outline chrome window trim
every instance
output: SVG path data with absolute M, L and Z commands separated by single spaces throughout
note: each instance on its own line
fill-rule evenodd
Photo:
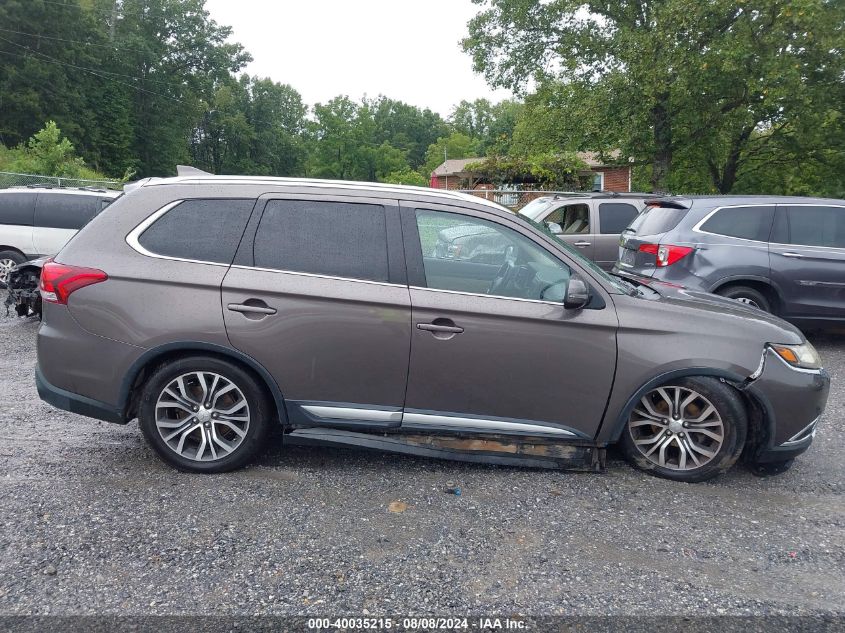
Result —
M 245 270 L 253 270 L 263 272 L 281 273 L 291 275 L 330 280 L 352 282 L 374 285 L 401 288 L 407 288 L 407 284 L 399 284 L 387 282 L 346 277 L 296 271 L 253 266 L 239 265 L 232 265 L 231 268 Z
M 480 418 L 474 418 L 437 414 L 405 412 L 402 419 L 402 428 L 413 428 L 417 426 L 427 427 L 434 426 L 442 426 L 463 429 L 473 429 L 483 431 L 506 431 L 519 432 L 529 435 L 544 433 L 554 435 L 563 435 L 569 437 L 578 437 L 576 433 L 562 428 L 533 423 Z
M 143 232 L 169 211 L 186 200 L 181 199 L 169 203 L 149 216 L 134 228 L 125 238 L 126 243 L 135 251 L 144 256 L 159 259 L 188 263 L 192 263 L 229 268 L 229 264 L 169 256 L 154 253 L 146 249 L 140 244 L 139 239 Z
M 701 226 L 709 220 L 714 215 L 718 212 L 724 209 L 746 208 L 773 207 L 777 213 L 777 203 L 758 203 L 756 204 L 749 204 L 727 205 L 720 206 L 715 208 L 711 211 L 693 227 L 692 231 L 696 233 L 724 238 L 729 238 L 733 240 L 738 240 L 755 244 L 766 245 L 771 242 L 760 240 L 755 240 L 701 230 Z
M 564 303 L 544 300 L 525 299 L 521 298 L 468 292 L 415 286 L 407 286 L 413 290 L 417 290 L 467 296 L 509 300 L 510 301 L 533 303 L 556 306 L 562 308 Z

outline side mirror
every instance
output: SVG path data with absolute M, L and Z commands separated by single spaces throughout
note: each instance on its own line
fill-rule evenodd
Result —
M 546 225 L 550 232 L 555 235 L 559 235 L 563 234 L 563 230 L 560 224 L 553 222 L 547 222 Z
M 585 281 L 578 274 L 573 274 L 568 282 L 566 293 L 563 301 L 565 309 L 572 310 L 581 309 L 589 303 L 591 297 L 589 287 Z

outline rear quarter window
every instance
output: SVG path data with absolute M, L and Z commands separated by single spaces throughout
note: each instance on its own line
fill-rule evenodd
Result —
M 138 243 L 144 249 L 154 255 L 205 262 L 231 264 L 255 202 L 255 199 L 192 199 L 183 201 L 160 217 L 139 236 Z
M 700 230 L 706 232 L 731 237 L 759 241 L 768 241 L 771 230 L 774 214 L 774 206 L 745 206 L 724 208 L 717 211 L 701 225 Z
M 79 230 L 101 211 L 100 197 L 96 195 L 49 193 L 39 193 L 35 209 L 35 226 L 41 228 L 49 228 Z
M 5 192 L 0 194 L 0 224 L 8 225 L 29 226 L 33 225 L 34 212 L 36 197 L 36 192 Z
M 665 233 L 673 229 L 681 222 L 688 212 L 688 209 L 654 206 L 648 206 L 631 222 L 630 227 L 637 235 L 653 235 Z

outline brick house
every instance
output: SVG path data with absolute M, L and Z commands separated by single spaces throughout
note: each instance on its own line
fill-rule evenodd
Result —
M 620 192 L 629 192 L 631 188 L 631 166 L 624 164 L 604 164 L 598 160 L 597 154 L 590 152 L 577 152 L 578 157 L 584 161 L 589 168 L 581 174 L 586 175 L 593 174 L 593 190 L 598 190 Z M 466 170 L 466 166 L 474 162 L 480 162 L 483 158 L 465 158 L 463 159 L 450 159 L 441 164 L 432 172 L 430 186 L 434 188 L 447 189 L 491 189 L 491 183 L 484 183 L 474 174 Z M 620 153 L 616 152 L 616 158 Z M 492 183 L 498 185 L 501 183 Z

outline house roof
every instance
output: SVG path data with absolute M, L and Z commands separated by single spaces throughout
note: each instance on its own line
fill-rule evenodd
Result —
M 473 158 L 449 159 L 442 163 L 433 171 L 432 175 L 437 177 L 454 176 L 462 176 L 469 173 L 466 170 L 466 166 L 471 163 L 483 161 L 484 157 L 471 157 Z M 578 152 L 575 154 L 591 168 L 597 168 L 607 166 L 607 163 L 600 161 L 598 152 Z M 615 150 L 608 155 L 613 159 L 618 159 L 621 155 L 621 150 Z

